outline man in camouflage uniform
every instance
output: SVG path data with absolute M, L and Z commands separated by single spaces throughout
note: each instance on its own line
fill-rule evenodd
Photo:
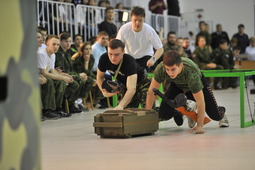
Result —
M 60 34 L 60 46 L 58 51 L 56 55 L 55 67 L 59 69 L 59 70 L 72 76 L 74 80 L 74 84 L 73 82 L 72 85 L 68 85 L 65 94 L 69 104 L 69 109 L 71 113 L 77 113 L 81 112 L 81 110 L 75 107 L 74 104 L 76 99 L 81 98 L 85 98 L 92 87 L 94 82 L 89 79 L 88 78 L 86 74 L 87 73 L 79 73 L 79 74 L 73 70 L 72 62 L 70 53 L 67 51 L 70 50 L 71 41 L 71 37 L 69 33 L 63 32 L 65 33 Z M 87 108 L 83 108 L 84 112 L 89 110 Z
M 218 65 L 224 66 L 222 67 L 225 69 L 233 69 L 235 64 L 232 53 L 229 49 L 227 40 L 223 39 L 222 38 L 219 42 L 219 47 L 215 49 L 212 55 L 214 56 L 214 62 Z M 223 77 L 222 80 L 222 88 L 225 89 L 230 88 L 228 87 L 236 88 L 237 86 L 237 78 L 235 77 Z
M 66 88 L 66 84 L 73 84 L 73 80 L 67 75 L 65 75 L 61 74 L 54 69 L 55 53 L 58 50 L 59 46 L 59 39 L 57 36 L 53 35 L 49 35 L 46 39 L 46 48 L 45 48 L 38 50 L 37 54 L 38 60 L 38 67 L 41 75 L 39 79 L 41 86 L 42 108 L 43 106 L 43 116 L 47 117 L 48 118 L 69 117 L 70 115 L 71 114 L 66 114 L 62 109 L 63 98 Z
M 191 60 L 187 58 L 180 57 L 178 53 L 174 51 L 170 51 L 165 54 L 163 60 L 157 67 L 154 72 L 154 76 L 148 91 L 146 101 L 146 109 L 152 109 L 156 97 L 153 92 L 153 88 L 159 89 L 161 83 L 165 81 L 170 82 L 170 85 L 165 94 L 167 98 L 172 100 L 180 93 L 185 93 L 185 94 L 189 100 L 196 101 L 198 118 L 197 124 L 194 128 L 189 125 L 195 133 L 199 134 L 204 133 L 203 125 L 205 112 L 208 114 L 211 119 L 218 121 L 224 117 L 225 113 L 225 108 L 218 106 L 212 92 L 200 70 L 195 63 Z M 159 115 L 161 119 L 167 120 L 174 117 L 175 121 L 179 126 L 183 124 L 183 120 L 181 114 L 177 112 L 165 102 L 163 101 L 160 106 L 159 111 Z

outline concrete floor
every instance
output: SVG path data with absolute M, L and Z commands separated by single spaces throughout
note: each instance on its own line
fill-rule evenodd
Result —
M 189 130 L 186 118 L 183 126 L 177 127 L 173 120 L 166 121 L 159 124 L 159 130 L 152 136 L 143 136 L 127 139 L 103 139 L 96 135 L 93 127 L 94 117 L 97 113 L 101 113 L 105 110 L 96 110 L 73 115 L 69 118 L 65 118 L 57 120 L 47 120 L 41 123 L 42 125 L 41 131 L 42 137 L 42 169 L 45 170 L 183 170 L 206 170 L 255 170 L 255 126 L 244 128 L 240 128 L 239 93 L 239 89 L 233 89 L 214 91 L 214 93 L 219 105 L 224 105 L 227 109 L 227 113 L 230 123 L 230 127 L 226 128 L 218 128 L 218 122 L 212 121 L 205 126 L 206 133 L 201 135 L 189 134 Z M 255 95 L 249 95 L 252 109 L 253 114 L 254 110 Z M 251 120 L 251 117 L 246 103 L 246 121 Z

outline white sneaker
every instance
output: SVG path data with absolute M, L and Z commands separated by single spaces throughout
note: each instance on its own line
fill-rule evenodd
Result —
M 223 119 L 219 121 L 219 127 L 229 127 L 229 122 L 227 117 L 226 114 L 225 114 L 223 118 L 221 118 Z
M 196 102 L 191 100 L 187 100 L 186 107 L 187 111 L 196 111 L 197 108 L 196 103 Z M 196 122 L 192 120 L 189 116 L 186 116 L 188 120 L 188 125 L 191 129 L 192 128 L 196 125 Z

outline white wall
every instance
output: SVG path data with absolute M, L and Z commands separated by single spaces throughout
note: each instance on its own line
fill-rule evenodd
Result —
M 211 21 L 213 21 L 214 25 L 211 29 L 215 32 L 215 25 L 218 23 L 222 24 L 224 30 L 227 31 L 230 37 L 235 33 L 237 32 L 237 26 L 241 23 L 245 25 L 245 32 L 250 36 L 254 36 L 254 8 L 255 0 L 179 0 L 180 7 L 181 13 L 186 13 L 195 12 L 196 9 L 204 9 L 204 20 Z M 148 6 L 149 0 L 132 0 L 132 6 L 138 5 L 145 8 L 146 9 L 148 9 Z

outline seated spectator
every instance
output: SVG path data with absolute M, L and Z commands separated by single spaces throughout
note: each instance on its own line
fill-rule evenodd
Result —
M 61 69 L 62 72 L 69 75 L 73 78 L 73 81 L 76 85 L 78 87 L 76 91 L 75 92 L 71 85 L 68 85 L 66 94 L 68 101 L 69 105 L 69 109 L 71 113 L 78 113 L 82 111 L 88 111 L 88 109 L 84 107 L 82 108 L 76 108 L 75 105 L 75 101 L 79 98 L 85 98 L 87 95 L 93 84 L 93 82 L 89 80 L 87 74 L 83 72 L 81 73 L 77 73 L 74 69 L 72 65 L 71 57 L 70 53 L 67 52 L 71 45 L 71 37 L 69 33 L 63 32 L 65 33 L 60 34 L 60 45 L 59 49 L 56 54 L 56 56 L 55 67 Z
M 95 103 L 99 105 L 98 108 L 106 108 L 99 104 L 100 102 L 99 100 L 104 98 L 98 87 L 94 85 L 96 85 L 96 76 L 92 71 L 92 70 L 94 63 L 94 58 L 92 54 L 91 53 L 91 46 L 89 42 L 84 42 L 86 43 L 82 43 L 79 49 L 79 52 L 72 56 L 72 60 L 74 60 L 73 66 L 74 70 L 78 73 L 86 73 L 88 78 L 86 78 L 90 80 L 90 82 L 93 82 L 94 87 L 90 89 L 87 90 L 91 91 L 92 90 L 94 101 L 95 99 Z
M 47 29 L 45 27 L 39 26 L 37 27 L 37 31 L 41 33 L 42 36 L 42 40 L 43 42 L 39 48 L 39 49 L 44 48 L 46 48 L 45 42 L 47 35 Z
M 92 55 L 94 56 L 95 60 L 94 66 L 93 67 L 93 71 L 96 72 L 98 64 L 99 59 L 101 56 L 103 54 L 107 52 L 106 47 L 108 44 L 109 36 L 107 32 L 103 31 L 101 32 L 99 32 L 97 37 L 97 41 L 92 46 Z
M 37 31 L 37 39 L 38 49 L 42 48 L 42 44 L 45 43 L 43 41 L 43 37 L 40 31 Z
M 255 60 L 255 37 L 251 37 L 249 40 L 250 46 L 246 47 L 245 52 L 245 53 L 247 56 L 248 60 Z
M 253 60 L 254 62 L 255 58 L 255 37 L 251 37 L 249 41 L 250 41 L 250 46 L 246 47 L 245 52 L 246 55 L 247 53 L 248 60 Z M 255 86 L 255 75 L 252 76 L 252 78 Z M 252 95 L 253 94 L 255 93 L 254 91 L 255 91 L 254 89 Z
M 206 47 L 206 38 L 203 36 L 199 36 L 197 40 L 198 44 L 194 52 L 193 53 L 193 57 L 192 55 L 193 60 L 198 66 L 201 70 L 219 69 L 223 69 L 223 67 L 214 63 L 212 59 L 210 51 L 208 47 L 207 45 Z M 210 85 L 210 88 L 214 83 L 214 89 L 219 89 L 219 87 L 217 85 L 220 80 L 218 77 L 216 77 L 213 84 L 213 80 L 211 78 L 207 78 L 207 80 Z
M 74 36 L 73 40 L 74 44 L 72 44 L 70 50 L 71 50 L 70 54 L 71 52 L 71 56 L 76 53 L 77 53 L 80 45 L 81 44 L 83 43 L 83 39 L 82 35 L 78 34 L 74 35 Z
M 103 31 L 107 32 L 110 38 L 115 38 L 117 33 L 117 27 L 114 23 L 114 8 L 110 7 L 108 7 L 107 9 L 106 7 L 105 14 L 105 20 L 101 23 L 98 25 L 99 32 Z
M 227 40 L 223 39 L 219 41 L 219 47 L 215 49 L 213 53 L 212 54 L 214 57 L 214 62 L 218 65 L 224 66 L 223 67 L 223 69 L 234 69 L 235 63 L 234 61 L 232 52 L 229 49 Z M 237 87 L 237 78 L 235 77 L 224 77 L 223 76 L 221 85 L 223 89 L 226 89 L 230 87 L 235 88 Z M 218 85 L 216 84 L 215 86 L 217 87 Z M 218 82 L 213 82 L 216 83 Z
M 49 35 L 46 39 L 46 48 L 45 48 L 38 50 L 37 54 L 38 60 L 38 66 L 40 74 L 39 80 L 42 79 L 41 84 L 42 89 L 41 94 L 42 92 L 42 98 L 43 116 L 44 116 L 51 119 L 55 119 L 61 117 L 66 117 L 70 116 L 63 111 L 62 106 L 65 91 L 68 83 L 70 86 L 73 86 L 73 79 L 68 74 L 64 74 L 60 73 L 54 69 L 55 65 L 55 54 L 57 51 L 59 47 L 60 42 L 59 41 L 59 37 L 58 37 L 54 35 Z M 72 89 L 77 90 L 75 87 Z M 47 80 L 44 79 L 46 78 Z
M 188 37 L 187 37 L 183 39 L 183 49 L 184 51 L 187 55 L 189 59 L 193 60 L 192 57 L 192 52 L 190 48 L 190 41 Z

